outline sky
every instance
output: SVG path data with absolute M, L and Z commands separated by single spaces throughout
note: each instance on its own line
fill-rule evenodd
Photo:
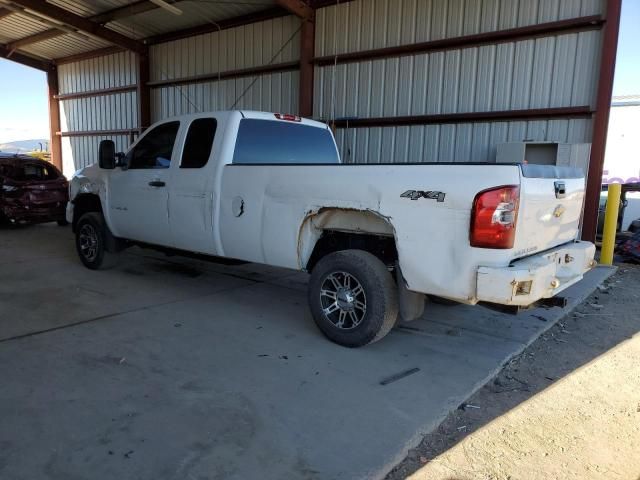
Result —
M 640 95 L 640 30 L 637 25 L 640 25 L 640 2 L 637 0 L 623 0 L 623 6 L 616 72 L 616 76 L 614 86 L 614 96 L 629 95 Z
M 48 114 L 46 76 L 44 73 L 0 58 L 0 144 L 12 141 L 42 138 L 48 138 Z M 624 0 L 623 7 L 614 96 L 640 94 L 640 27 L 640 0 Z
M 49 137 L 48 109 L 46 73 L 5 60 L 0 59 L 0 144 L 12 141 L 45 138 Z

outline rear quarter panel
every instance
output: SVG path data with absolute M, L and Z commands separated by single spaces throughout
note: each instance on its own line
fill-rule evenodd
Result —
M 475 273 L 478 265 L 499 266 L 509 264 L 513 252 L 471 248 L 469 244 L 470 213 L 475 195 L 480 191 L 494 186 L 519 183 L 519 168 L 512 165 L 395 164 L 391 165 L 228 165 L 224 167 L 220 204 L 220 233 L 223 251 L 225 256 L 290 268 L 304 269 L 310 250 L 299 245 L 306 240 L 301 235 L 301 227 L 307 217 L 324 208 L 339 208 L 374 212 L 386 218 L 393 228 L 404 278 L 412 290 L 472 302 L 475 290 Z M 400 196 L 409 190 L 442 192 L 444 196 L 444 202 L 426 198 L 414 200 Z M 239 203 L 242 202 L 242 214 L 237 216 Z

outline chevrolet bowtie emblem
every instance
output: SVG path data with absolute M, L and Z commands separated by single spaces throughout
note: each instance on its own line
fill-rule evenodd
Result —
M 562 205 L 558 205 L 555 209 L 553 213 L 554 217 L 559 218 L 562 216 L 566 209 Z

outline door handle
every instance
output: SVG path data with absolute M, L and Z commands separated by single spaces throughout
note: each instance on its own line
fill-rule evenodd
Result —
M 148 185 L 154 187 L 165 187 L 166 185 L 165 181 L 155 180 L 149 182 Z

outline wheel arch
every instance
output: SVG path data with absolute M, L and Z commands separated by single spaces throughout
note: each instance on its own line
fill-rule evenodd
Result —
M 90 212 L 96 212 L 104 214 L 101 200 L 98 194 L 92 193 L 82 193 L 73 200 L 73 212 L 72 229 L 75 233 L 77 223 L 81 216 Z
M 398 257 L 395 232 L 391 219 L 371 210 L 330 207 L 326 207 L 308 213 L 301 224 L 298 242 L 298 253 L 300 268 L 310 272 L 320 259 L 332 252 L 349 249 L 357 249 L 367 251 L 376 256 L 388 265 L 393 265 Z

